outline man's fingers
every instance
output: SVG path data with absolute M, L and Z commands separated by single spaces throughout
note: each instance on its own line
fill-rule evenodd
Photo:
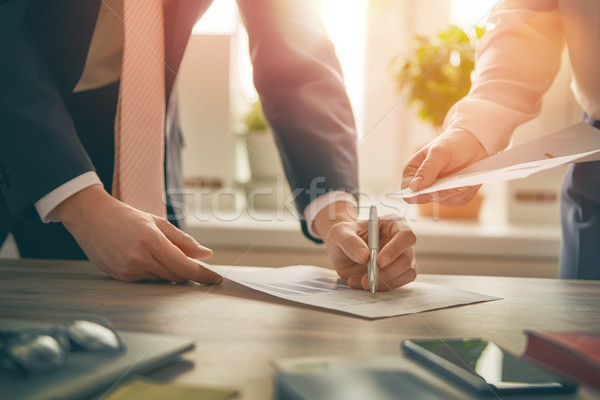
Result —
M 163 236 L 159 244 L 151 249 L 153 255 L 160 264 L 168 271 L 174 275 L 179 277 L 201 283 L 219 283 L 222 279 L 219 275 L 200 266 L 187 258 L 187 255 L 178 247 L 171 242 L 169 237 Z M 199 249 L 198 253 L 206 254 L 205 250 Z
M 398 288 L 407 284 L 415 280 L 417 276 L 417 271 L 415 267 L 411 266 L 407 271 L 399 275 L 391 280 L 385 280 L 380 278 L 378 284 L 378 291 L 389 291 Z M 362 289 L 369 291 L 370 287 L 368 278 L 366 275 L 362 277 L 361 283 Z
M 346 266 L 336 266 L 336 270 L 340 278 L 347 280 L 354 276 L 361 276 L 366 273 L 367 269 L 366 264 L 359 264 L 353 263 Z
M 173 249 L 181 253 L 181 251 L 171 243 L 159 230 L 152 230 L 148 235 L 143 238 L 142 245 L 134 251 L 129 253 L 127 257 L 127 268 L 120 270 L 117 278 L 122 280 L 131 281 L 150 281 L 162 280 L 180 283 L 192 278 L 186 271 L 179 268 L 174 256 Z
M 163 219 L 157 219 L 157 225 L 161 231 L 165 236 L 165 245 L 161 247 L 161 251 L 153 254 L 158 261 L 165 267 L 165 269 L 178 276 L 201 283 L 218 283 L 222 281 L 221 276 L 198 265 L 187 258 L 188 256 L 193 258 L 202 259 L 206 259 L 212 257 L 212 250 L 200 245 L 189 235 L 178 229 L 167 221 Z
M 362 290 L 370 290 L 370 288 L 368 282 L 368 278 L 367 274 L 363 274 L 363 275 L 354 276 L 350 277 L 347 281 L 349 287 L 353 289 Z M 364 288 L 362 283 L 365 278 L 367 282 L 367 286 L 368 287 Z
M 166 282 L 167 280 L 158 276 L 153 274 L 148 273 L 144 275 L 144 278 L 137 279 L 133 282 L 157 282 L 161 281 Z
M 342 223 L 340 223 L 332 227 L 325 241 L 342 250 L 345 255 L 351 260 L 358 264 L 365 264 L 368 260 L 370 254 L 368 246 L 364 240 L 355 232 L 355 225 L 353 225 Z
M 155 274 L 146 271 L 140 272 L 136 272 L 134 273 L 124 273 L 120 275 L 118 274 L 112 274 L 113 278 L 121 281 L 128 282 L 132 282 L 155 281 L 166 280 Z
M 154 274 L 159 278 L 155 280 L 164 280 L 175 283 L 182 283 L 187 282 L 188 278 L 181 277 L 175 274 L 162 264 L 155 257 L 155 267 L 153 268 Z
M 385 268 L 380 268 L 379 276 L 380 280 L 384 282 L 388 282 L 393 280 L 399 276 L 407 272 L 411 267 L 413 262 L 414 256 L 413 248 L 403 253 L 391 264 L 390 264 Z
M 391 264 L 384 268 L 380 268 L 379 274 L 378 291 L 387 291 L 403 285 L 410 282 L 416 278 L 416 268 L 414 276 L 410 279 L 412 275 L 411 269 L 415 268 L 414 259 L 414 251 L 412 248 L 403 253 Z M 369 290 L 370 287 L 368 278 L 363 277 L 361 281 L 361 285 L 364 290 Z
M 413 278 L 409 280 L 409 277 L 412 276 L 411 268 L 414 268 L 414 249 L 409 249 L 396 258 L 393 263 L 384 268 L 380 266 L 378 289 L 380 291 L 385 291 L 402 285 L 408 283 L 416 278 L 416 270 Z M 338 273 L 340 277 L 347 280 L 348 286 L 354 289 L 359 289 L 370 290 L 370 286 L 368 278 L 368 274 L 365 273 L 366 269 L 365 265 L 353 265 L 344 270 L 344 274 L 338 267 Z M 410 274 L 405 277 L 399 278 L 407 273 Z
M 211 249 L 201 245 L 192 237 L 179 229 L 166 220 L 156 218 L 156 225 L 171 242 L 185 253 L 186 256 L 199 259 L 207 259 L 211 257 L 213 253 Z
M 213 284 L 219 283 L 223 280 L 221 276 L 200 266 L 188 259 L 182 251 L 175 246 L 171 245 L 169 251 L 162 251 L 160 255 L 157 255 L 157 258 L 161 264 L 178 276 L 200 283 Z
M 412 251 L 411 248 L 416 242 L 416 236 L 412 230 L 407 225 L 400 222 L 399 220 L 393 223 L 400 225 L 396 228 L 391 228 L 395 230 L 392 237 L 381 249 L 377 259 L 378 265 L 383 269 L 391 265 L 403 254 L 408 251 Z
M 416 279 L 417 275 L 417 271 L 415 267 L 411 266 L 406 272 L 400 275 L 389 281 L 385 281 L 381 282 L 379 287 L 382 291 L 386 291 L 393 290 L 412 282 Z
M 112 276 L 117 279 L 128 282 L 151 281 L 157 281 L 182 282 L 187 279 L 180 277 L 168 270 L 148 252 L 149 253 L 140 252 L 135 255 L 130 255 L 125 268 L 121 268 L 111 273 Z

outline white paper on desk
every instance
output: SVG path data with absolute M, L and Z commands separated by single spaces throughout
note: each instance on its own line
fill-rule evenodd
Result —
M 406 198 L 410 198 L 422 194 L 430 193 L 459 187 L 480 185 L 487 182 L 518 179 L 571 162 L 579 162 L 596 160 L 600 159 L 600 130 L 591 126 L 584 122 L 580 122 L 563 130 L 537 138 L 491 156 L 451 175 L 438 180 L 428 188 L 417 191 L 405 189 L 391 195 Z
M 339 311 L 372 319 L 409 314 L 454 306 L 501 299 L 497 297 L 488 296 L 443 286 L 418 282 L 414 282 L 391 292 L 378 292 L 374 298 L 369 292 L 349 288 L 346 282 L 338 278 L 337 273 L 333 270 L 320 267 L 303 265 L 283 267 L 257 267 L 213 266 L 194 260 L 195 262 L 228 279 L 253 289 L 281 298 L 318 307 Z

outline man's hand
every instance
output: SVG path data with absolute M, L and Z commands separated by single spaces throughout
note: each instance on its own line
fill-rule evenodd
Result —
M 218 283 L 221 279 L 218 275 L 206 270 L 189 260 L 187 256 L 199 259 L 206 259 L 212 256 L 212 251 L 200 245 L 190 236 L 178 229 L 162 218 L 137 210 L 114 198 L 98 185 L 93 185 L 70 197 L 57 206 L 56 211 L 62 223 L 73 236 L 91 261 L 101 270 L 117 279 L 130 282 L 145 280 L 164 280 L 174 282 L 182 282 L 192 280 L 201 283 Z
M 420 190 L 431 186 L 437 179 L 451 174 L 488 156 L 487 152 L 476 137 L 468 131 L 460 130 L 450 130 L 442 134 L 425 146 L 410 158 L 403 171 L 402 188 L 408 187 L 413 190 Z M 446 190 L 434 193 L 417 196 L 406 201 L 410 203 L 425 203 L 433 201 L 446 206 L 457 207 L 465 205 L 473 198 L 481 185 Z
M 370 290 L 367 272 L 367 264 L 370 254 L 367 242 L 368 228 L 368 221 L 356 221 L 357 213 L 355 207 L 346 202 L 337 202 L 319 212 L 314 222 L 314 227 L 323 238 L 333 265 L 341 278 L 347 280 L 350 287 L 356 289 Z M 387 215 L 379 218 L 380 240 L 380 251 L 377 261 L 380 268 L 378 291 L 388 291 L 414 281 L 417 275 L 417 267 L 414 257 L 414 245 L 416 241 L 416 237 L 404 219 L 393 215 Z

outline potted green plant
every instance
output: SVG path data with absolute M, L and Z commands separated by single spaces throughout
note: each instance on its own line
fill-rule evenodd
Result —
M 457 26 L 452 26 L 432 36 L 414 35 L 407 44 L 406 51 L 399 54 L 392 59 L 389 66 L 390 71 L 399 91 L 406 94 L 406 103 L 415 110 L 419 119 L 432 126 L 439 133 L 446 115 L 452 106 L 469 92 L 471 85 L 471 77 L 474 67 L 475 49 L 479 40 L 484 32 L 484 28 L 475 28 L 475 34 L 471 37 Z M 477 218 L 483 197 L 479 194 L 470 204 L 464 207 L 454 208 L 440 206 L 439 210 L 440 216 L 455 218 Z M 424 205 L 420 205 L 419 210 L 423 215 L 433 215 L 433 207 L 431 203 Z
M 478 41 L 483 33 L 483 28 L 476 28 L 476 33 L 474 37 L 469 37 L 463 30 L 456 26 L 449 27 L 433 36 L 415 35 L 409 40 L 406 51 L 394 57 L 390 63 L 390 70 L 400 92 L 409 90 L 406 97 L 407 103 L 416 109 L 419 118 L 435 127 L 441 127 L 446 114 L 453 105 L 467 94 L 471 86 L 471 76 L 474 66 L 475 49 Z

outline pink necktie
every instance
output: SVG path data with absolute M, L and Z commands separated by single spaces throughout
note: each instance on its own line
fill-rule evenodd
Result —
M 115 124 L 115 161 L 113 181 L 113 195 L 122 201 L 140 210 L 164 217 L 167 213 L 164 198 L 164 135 L 165 113 L 164 60 L 164 37 L 163 0 L 123 0 L 124 38 L 123 57 L 119 96 Z

